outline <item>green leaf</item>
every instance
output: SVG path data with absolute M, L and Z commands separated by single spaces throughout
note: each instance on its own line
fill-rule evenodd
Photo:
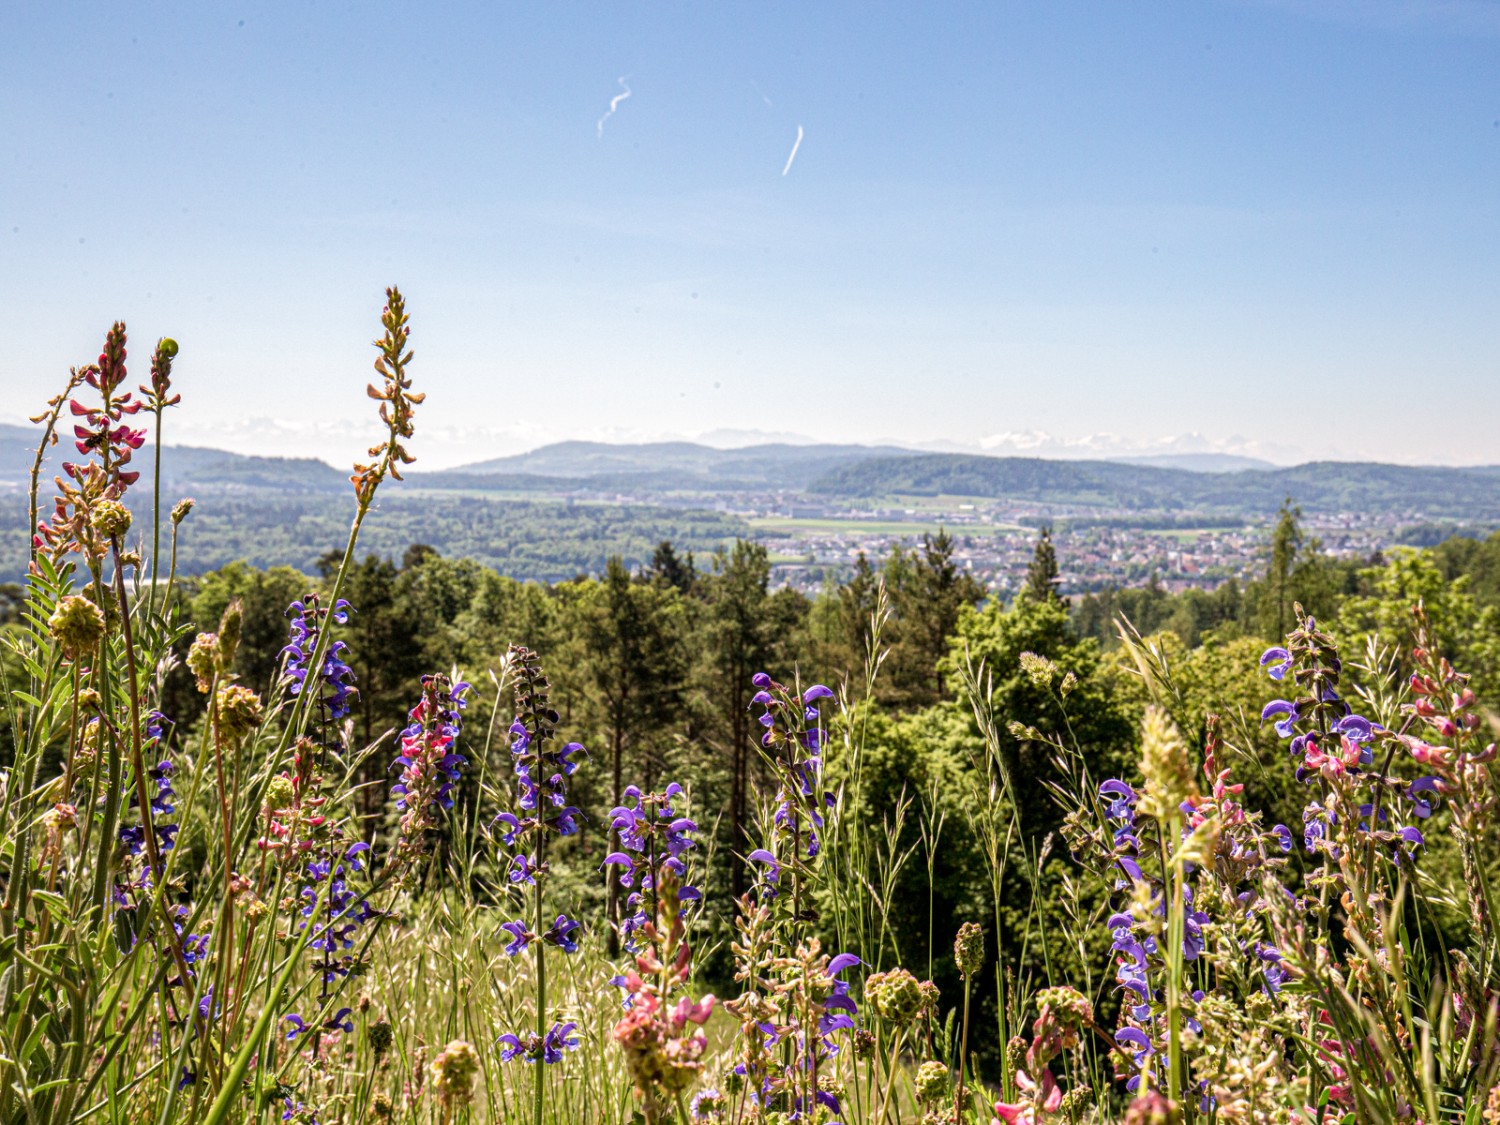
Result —
M 31 892 L 31 897 L 35 900 L 41 902 L 54 920 L 63 921 L 67 919 L 67 903 L 63 896 L 58 893 L 37 889 Z

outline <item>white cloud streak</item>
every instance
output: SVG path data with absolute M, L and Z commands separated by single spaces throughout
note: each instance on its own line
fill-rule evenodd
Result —
M 784 178 L 791 169 L 794 161 L 804 137 L 804 132 L 803 127 L 799 124 L 797 128 L 797 132 L 795 141 L 781 173 Z
M 621 103 L 631 97 L 631 91 L 626 82 L 625 77 L 621 77 L 616 80 L 622 89 L 621 93 L 614 96 L 611 100 L 608 108 L 604 115 L 597 121 L 597 137 L 602 138 L 606 121 L 615 114 Z

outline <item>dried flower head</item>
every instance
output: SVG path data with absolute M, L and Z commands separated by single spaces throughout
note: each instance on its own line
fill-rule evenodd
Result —
M 1056 671 L 1056 665 L 1047 658 L 1028 651 L 1020 653 L 1019 661 L 1022 672 L 1034 687 L 1044 690 L 1050 687 Z
M 389 1050 L 394 1040 L 394 1033 L 391 1025 L 385 1018 L 380 1018 L 369 1024 L 366 1033 L 367 1041 L 378 1064 Z
M 886 972 L 873 974 L 867 978 L 864 988 L 865 1001 L 884 1019 L 899 1026 L 909 1023 L 920 1015 L 926 1005 L 927 999 L 917 978 L 904 968 L 897 968 Z
M 93 653 L 104 634 L 106 624 L 104 614 L 95 603 L 80 595 L 69 595 L 60 599 L 48 622 L 49 630 L 70 660 Z
M 198 691 L 205 694 L 210 691 L 220 664 L 218 640 L 217 633 L 199 633 L 190 647 L 186 662 L 189 669 L 196 677 Z
M 981 926 L 973 922 L 961 924 L 954 943 L 954 953 L 955 963 L 961 975 L 972 980 L 983 966 L 985 946 L 984 934 Z
M 131 525 L 131 514 L 125 506 L 117 501 L 105 499 L 99 502 L 92 509 L 89 519 L 91 528 L 107 540 L 119 540 L 127 534 Z
M 449 1043 L 433 1060 L 430 1066 L 432 1087 L 446 1109 L 461 1105 L 466 1105 L 471 1101 L 473 1080 L 479 1069 L 479 1059 L 474 1047 L 466 1041 L 456 1040 Z
M 236 743 L 244 739 L 263 723 L 263 712 L 261 700 L 256 693 L 241 685 L 225 684 L 219 688 L 217 694 L 218 735 L 225 743 Z
M 933 1102 L 945 1097 L 949 1090 L 950 1074 L 947 1066 L 940 1062 L 932 1060 L 922 1064 L 918 1069 L 915 1078 L 915 1087 L 918 1100 L 925 1104 Z
M 222 615 L 218 631 L 217 657 L 218 669 L 221 674 L 227 674 L 232 668 L 240 641 L 243 625 L 243 606 L 240 599 L 234 598 L 227 605 Z
M 1136 810 L 1141 814 L 1163 819 L 1175 815 L 1183 802 L 1197 795 L 1195 774 L 1186 743 L 1177 727 L 1165 710 L 1154 704 L 1146 708 L 1142 721 L 1142 755 L 1141 768 L 1145 785 Z

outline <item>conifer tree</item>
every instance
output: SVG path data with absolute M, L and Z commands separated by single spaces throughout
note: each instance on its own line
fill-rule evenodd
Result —
M 1058 590 L 1060 575 L 1056 552 L 1052 542 L 1050 526 L 1043 525 L 1040 529 L 1032 560 L 1029 564 L 1023 594 L 1034 601 L 1061 600 Z
M 599 695 L 609 750 L 612 807 L 623 805 L 624 759 L 628 750 L 640 754 L 673 723 L 681 706 L 686 668 L 681 632 L 681 602 L 675 589 L 633 581 L 622 560 L 617 556 L 609 558 L 603 581 L 594 585 L 583 615 L 583 640 L 589 677 Z M 619 921 L 620 886 L 616 869 L 610 868 L 608 911 L 612 924 Z M 647 757 L 634 763 L 634 768 L 651 786 L 656 764 Z M 611 952 L 617 951 L 617 934 L 610 933 Z M 618 841 L 611 829 L 610 849 L 615 851 Z

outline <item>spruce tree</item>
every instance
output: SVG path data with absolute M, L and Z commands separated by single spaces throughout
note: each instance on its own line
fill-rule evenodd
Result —
M 1040 529 L 1032 560 L 1028 566 L 1023 595 L 1034 601 L 1061 600 L 1058 590 L 1060 575 L 1056 552 L 1052 542 L 1050 526 L 1043 525 Z

